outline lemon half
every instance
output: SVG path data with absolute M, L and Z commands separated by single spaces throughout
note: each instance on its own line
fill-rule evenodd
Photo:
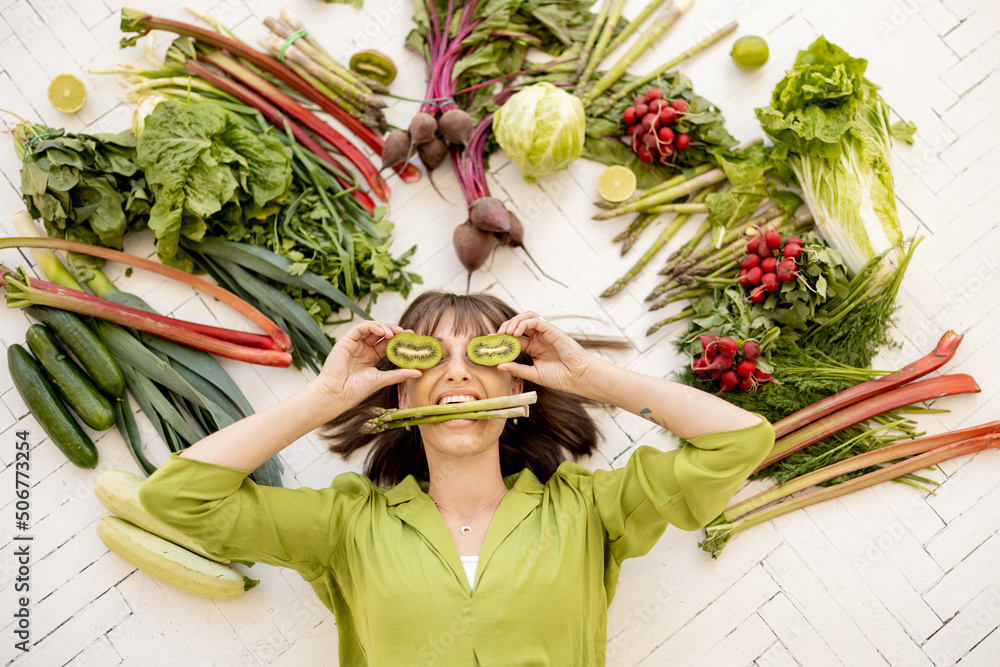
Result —
M 65 113 L 74 113 L 80 110 L 86 102 L 87 93 L 84 83 L 78 78 L 71 74 L 58 74 L 50 83 L 47 90 L 48 99 L 54 108 Z
M 611 203 L 616 203 L 624 201 L 630 198 L 636 190 L 637 182 L 635 174 L 625 166 L 616 165 L 607 168 L 601 175 L 598 182 L 598 192 L 603 199 Z

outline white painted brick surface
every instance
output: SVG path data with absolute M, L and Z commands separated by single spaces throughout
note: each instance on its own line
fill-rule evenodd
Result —
M 734 537 L 717 561 L 697 547 L 704 533 L 669 529 L 647 557 L 626 561 L 608 623 L 608 665 L 829 666 L 1000 665 L 1000 494 L 995 483 L 1000 454 L 985 451 L 923 473 L 940 483 L 933 496 L 895 483 L 774 520 Z M 699 92 L 721 107 L 733 135 L 744 141 L 761 135 L 752 110 L 764 104 L 798 50 L 822 34 L 869 62 L 868 76 L 879 85 L 896 118 L 918 124 L 914 146 L 895 145 L 892 160 L 903 228 L 925 237 L 903 284 L 896 336 L 902 347 L 881 352 L 875 366 L 897 368 L 926 354 L 946 328 L 962 331 L 966 339 L 944 372 L 970 372 L 983 388 L 980 394 L 939 400 L 951 413 L 920 417 L 921 426 L 934 433 L 1000 418 L 1000 306 L 997 299 L 1000 144 L 1000 4 L 992 0 L 932 0 L 891 2 L 796 0 L 696 0 L 688 16 L 633 69 L 648 69 L 734 17 L 740 24 L 735 35 L 764 34 L 772 49 L 768 65 L 750 74 L 731 67 L 725 41 L 681 66 Z M 100 469 L 138 469 L 117 433 L 94 434 L 103 460 L 95 472 L 70 465 L 26 410 L 0 354 L 0 515 L 13 512 L 14 431 L 28 430 L 32 447 L 32 651 L 21 656 L 12 646 L 10 616 L 0 621 L 0 661 L 5 665 L 91 667 L 189 665 L 312 667 L 337 665 L 335 620 L 296 573 L 262 565 L 244 571 L 262 583 L 238 601 L 214 602 L 181 594 L 134 569 L 100 544 L 93 526 L 107 512 L 94 500 L 90 486 Z M 644 300 L 665 257 L 699 221 L 696 217 L 616 298 L 600 299 L 599 294 L 630 267 L 667 224 L 659 219 L 624 258 L 613 239 L 627 221 L 592 221 L 600 165 L 578 162 L 569 170 L 528 185 L 501 151 L 491 157 L 488 179 L 492 193 L 516 210 L 525 225 L 527 249 L 545 272 L 569 286 L 565 288 L 543 276 L 522 251 L 503 248 L 471 280 L 472 289 L 488 289 L 521 309 L 534 309 L 567 330 L 627 337 L 633 349 L 599 354 L 618 365 L 665 378 L 686 361 L 673 347 L 680 323 L 646 337 L 647 327 L 677 310 L 648 312 Z M 180 1 L 143 6 L 116 0 L 0 0 L 0 107 L 27 119 L 74 131 L 118 131 L 131 125 L 131 112 L 114 77 L 85 72 L 143 62 L 143 47 L 119 50 L 119 8 L 132 6 L 191 21 Z M 396 253 L 417 245 L 410 268 L 425 278 L 421 289 L 465 290 L 467 276 L 452 249 L 452 231 L 464 218 L 461 192 L 448 164 L 433 176 L 411 185 L 389 178 Z M 424 66 L 402 46 L 413 9 L 403 0 L 368 0 L 363 8 L 296 0 L 289 4 L 341 60 L 363 48 L 378 48 L 395 60 L 400 72 L 393 93 L 417 99 L 424 93 Z M 126 278 L 122 266 L 109 265 L 107 273 L 120 287 L 144 297 L 161 312 L 249 331 L 253 325 L 212 298 L 140 270 Z M 606 439 L 584 466 L 621 467 L 640 444 L 670 450 L 677 440 L 633 414 L 597 412 Z M 325 487 L 337 473 L 362 470 L 363 455 L 344 461 L 331 455 L 318 434 L 310 434 L 283 452 L 285 485 Z M 303 387 L 311 374 L 221 360 L 257 411 Z M 260 20 L 278 7 L 262 0 L 222 0 L 202 6 L 252 44 L 261 32 Z M 89 102 L 72 117 L 51 110 L 44 91 L 50 77 L 65 70 L 85 80 Z M 19 161 L 10 146 L 0 149 L 0 233 L 12 235 L 9 215 L 20 207 Z M 14 607 L 14 525 L 0 520 L 0 597 L 5 610 Z M 0 310 L 0 342 L 21 343 L 30 321 L 22 312 Z M 406 305 L 400 296 L 387 293 L 373 308 L 374 317 L 392 322 Z M 166 447 L 139 414 L 147 455 L 156 463 L 166 460 Z M 130 236 L 125 249 L 145 257 L 155 256 L 151 233 Z M 386 112 L 391 123 L 406 125 L 414 103 L 394 99 Z M 29 256 L 0 250 L 0 264 L 33 266 Z M 644 2 L 629 0 L 624 15 L 635 16 Z M 160 33 L 156 51 L 163 54 L 170 37 Z M 343 325 L 328 329 L 336 337 L 348 329 Z

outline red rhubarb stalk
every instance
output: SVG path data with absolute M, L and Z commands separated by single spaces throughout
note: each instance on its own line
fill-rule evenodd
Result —
M 792 454 L 833 434 L 878 415 L 906 406 L 935 398 L 962 393 L 977 393 L 981 390 L 972 377 L 966 374 L 952 374 L 919 381 L 899 387 L 850 405 L 811 423 L 776 440 L 769 456 L 754 472 L 758 471 Z
M 132 9 L 122 8 L 120 28 L 124 32 L 136 32 L 133 36 L 125 37 L 119 42 L 122 47 L 135 45 L 138 39 L 153 30 L 162 30 L 189 37 L 227 51 L 246 60 L 285 83 L 327 112 L 381 156 L 383 141 L 381 137 L 315 88 L 292 70 L 277 60 L 248 46 L 237 40 L 218 32 L 182 22 L 155 16 Z M 396 169 L 404 181 L 411 182 L 420 179 L 420 171 L 408 163 Z
M 731 537 L 753 526 L 773 519 L 793 511 L 846 495 L 853 492 L 904 476 L 953 458 L 1000 446 L 1000 435 L 991 434 L 942 446 L 845 482 L 795 497 L 749 514 L 733 522 L 714 523 L 706 527 L 706 539 L 700 546 L 717 558 Z
M 260 311 L 234 294 L 218 286 L 175 268 L 156 262 L 111 249 L 63 239 L 23 237 L 0 238 L 0 249 L 25 247 L 30 248 L 45 248 L 75 252 L 114 261 L 121 262 L 133 267 L 148 270 L 179 281 L 203 292 L 228 305 L 258 326 L 271 338 L 279 350 L 290 350 L 292 346 L 290 337 L 284 330 Z
M 21 307 L 35 305 L 48 306 L 90 316 L 149 333 L 184 345 L 232 359 L 270 366 L 288 367 L 292 358 L 288 352 L 272 349 L 260 349 L 261 344 L 274 348 L 274 342 L 267 336 L 246 333 L 179 320 L 136 309 L 79 291 L 67 288 L 45 281 L 24 277 L 22 281 L 0 264 L 0 280 L 7 288 L 7 307 Z
M 826 466 L 795 478 L 784 484 L 769 489 L 740 502 L 727 507 L 722 516 L 726 522 L 731 522 L 782 498 L 846 474 L 879 464 L 920 454 L 947 445 L 993 434 L 1000 434 L 1000 421 L 995 421 L 977 426 L 896 443 L 875 449 Z
M 939 368 L 952 359 L 963 337 L 953 331 L 948 331 L 940 339 L 934 351 L 898 371 L 854 386 L 808 406 L 782 419 L 774 424 L 775 438 L 780 438 L 814 421 L 852 404 L 890 390 L 924 376 Z

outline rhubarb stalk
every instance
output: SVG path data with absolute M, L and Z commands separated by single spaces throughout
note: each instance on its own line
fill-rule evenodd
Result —
M 0 238 L 0 249 L 24 247 L 31 248 L 45 248 L 76 252 L 109 260 L 121 262 L 133 267 L 148 270 L 179 281 L 211 296 L 231 307 L 260 327 L 273 341 L 278 350 L 290 350 L 292 346 L 289 334 L 258 310 L 232 293 L 208 282 L 180 270 L 149 260 L 111 249 L 62 239 L 17 237 Z
M 947 331 L 941 338 L 933 351 L 917 361 L 908 365 L 896 372 L 854 386 L 815 403 L 784 418 L 774 424 L 775 438 L 780 438 L 802 427 L 845 407 L 866 399 L 922 377 L 939 368 L 952 359 L 963 337 L 953 331 Z
M 935 398 L 964 393 L 977 393 L 981 390 L 972 377 L 966 374 L 952 374 L 924 380 L 901 386 L 852 404 L 777 439 L 768 458 L 753 472 L 757 472 L 795 452 L 800 450 L 846 428 L 899 408 Z
M 132 308 L 76 290 L 70 289 L 45 281 L 29 278 L 22 273 L 15 274 L 0 264 L 0 284 L 7 286 L 6 303 L 9 308 L 42 305 L 90 316 L 149 333 L 201 350 L 237 360 L 264 365 L 285 367 L 291 364 L 291 355 L 286 351 L 275 349 L 277 345 L 270 337 L 258 334 L 252 334 L 175 319 Z
M 706 540 L 699 545 L 716 559 L 731 537 L 755 525 L 771 520 L 794 510 L 806 507 L 904 476 L 953 458 L 1000 446 L 1000 435 L 990 434 L 941 446 L 840 484 L 820 489 L 776 504 L 749 514 L 733 522 L 727 522 L 720 517 L 719 522 L 706 526 Z

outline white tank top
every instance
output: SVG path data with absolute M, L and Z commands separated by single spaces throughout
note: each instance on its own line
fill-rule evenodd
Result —
M 479 556 L 460 556 L 461 561 L 467 577 L 470 586 L 470 590 L 474 590 L 474 584 L 478 563 Z

